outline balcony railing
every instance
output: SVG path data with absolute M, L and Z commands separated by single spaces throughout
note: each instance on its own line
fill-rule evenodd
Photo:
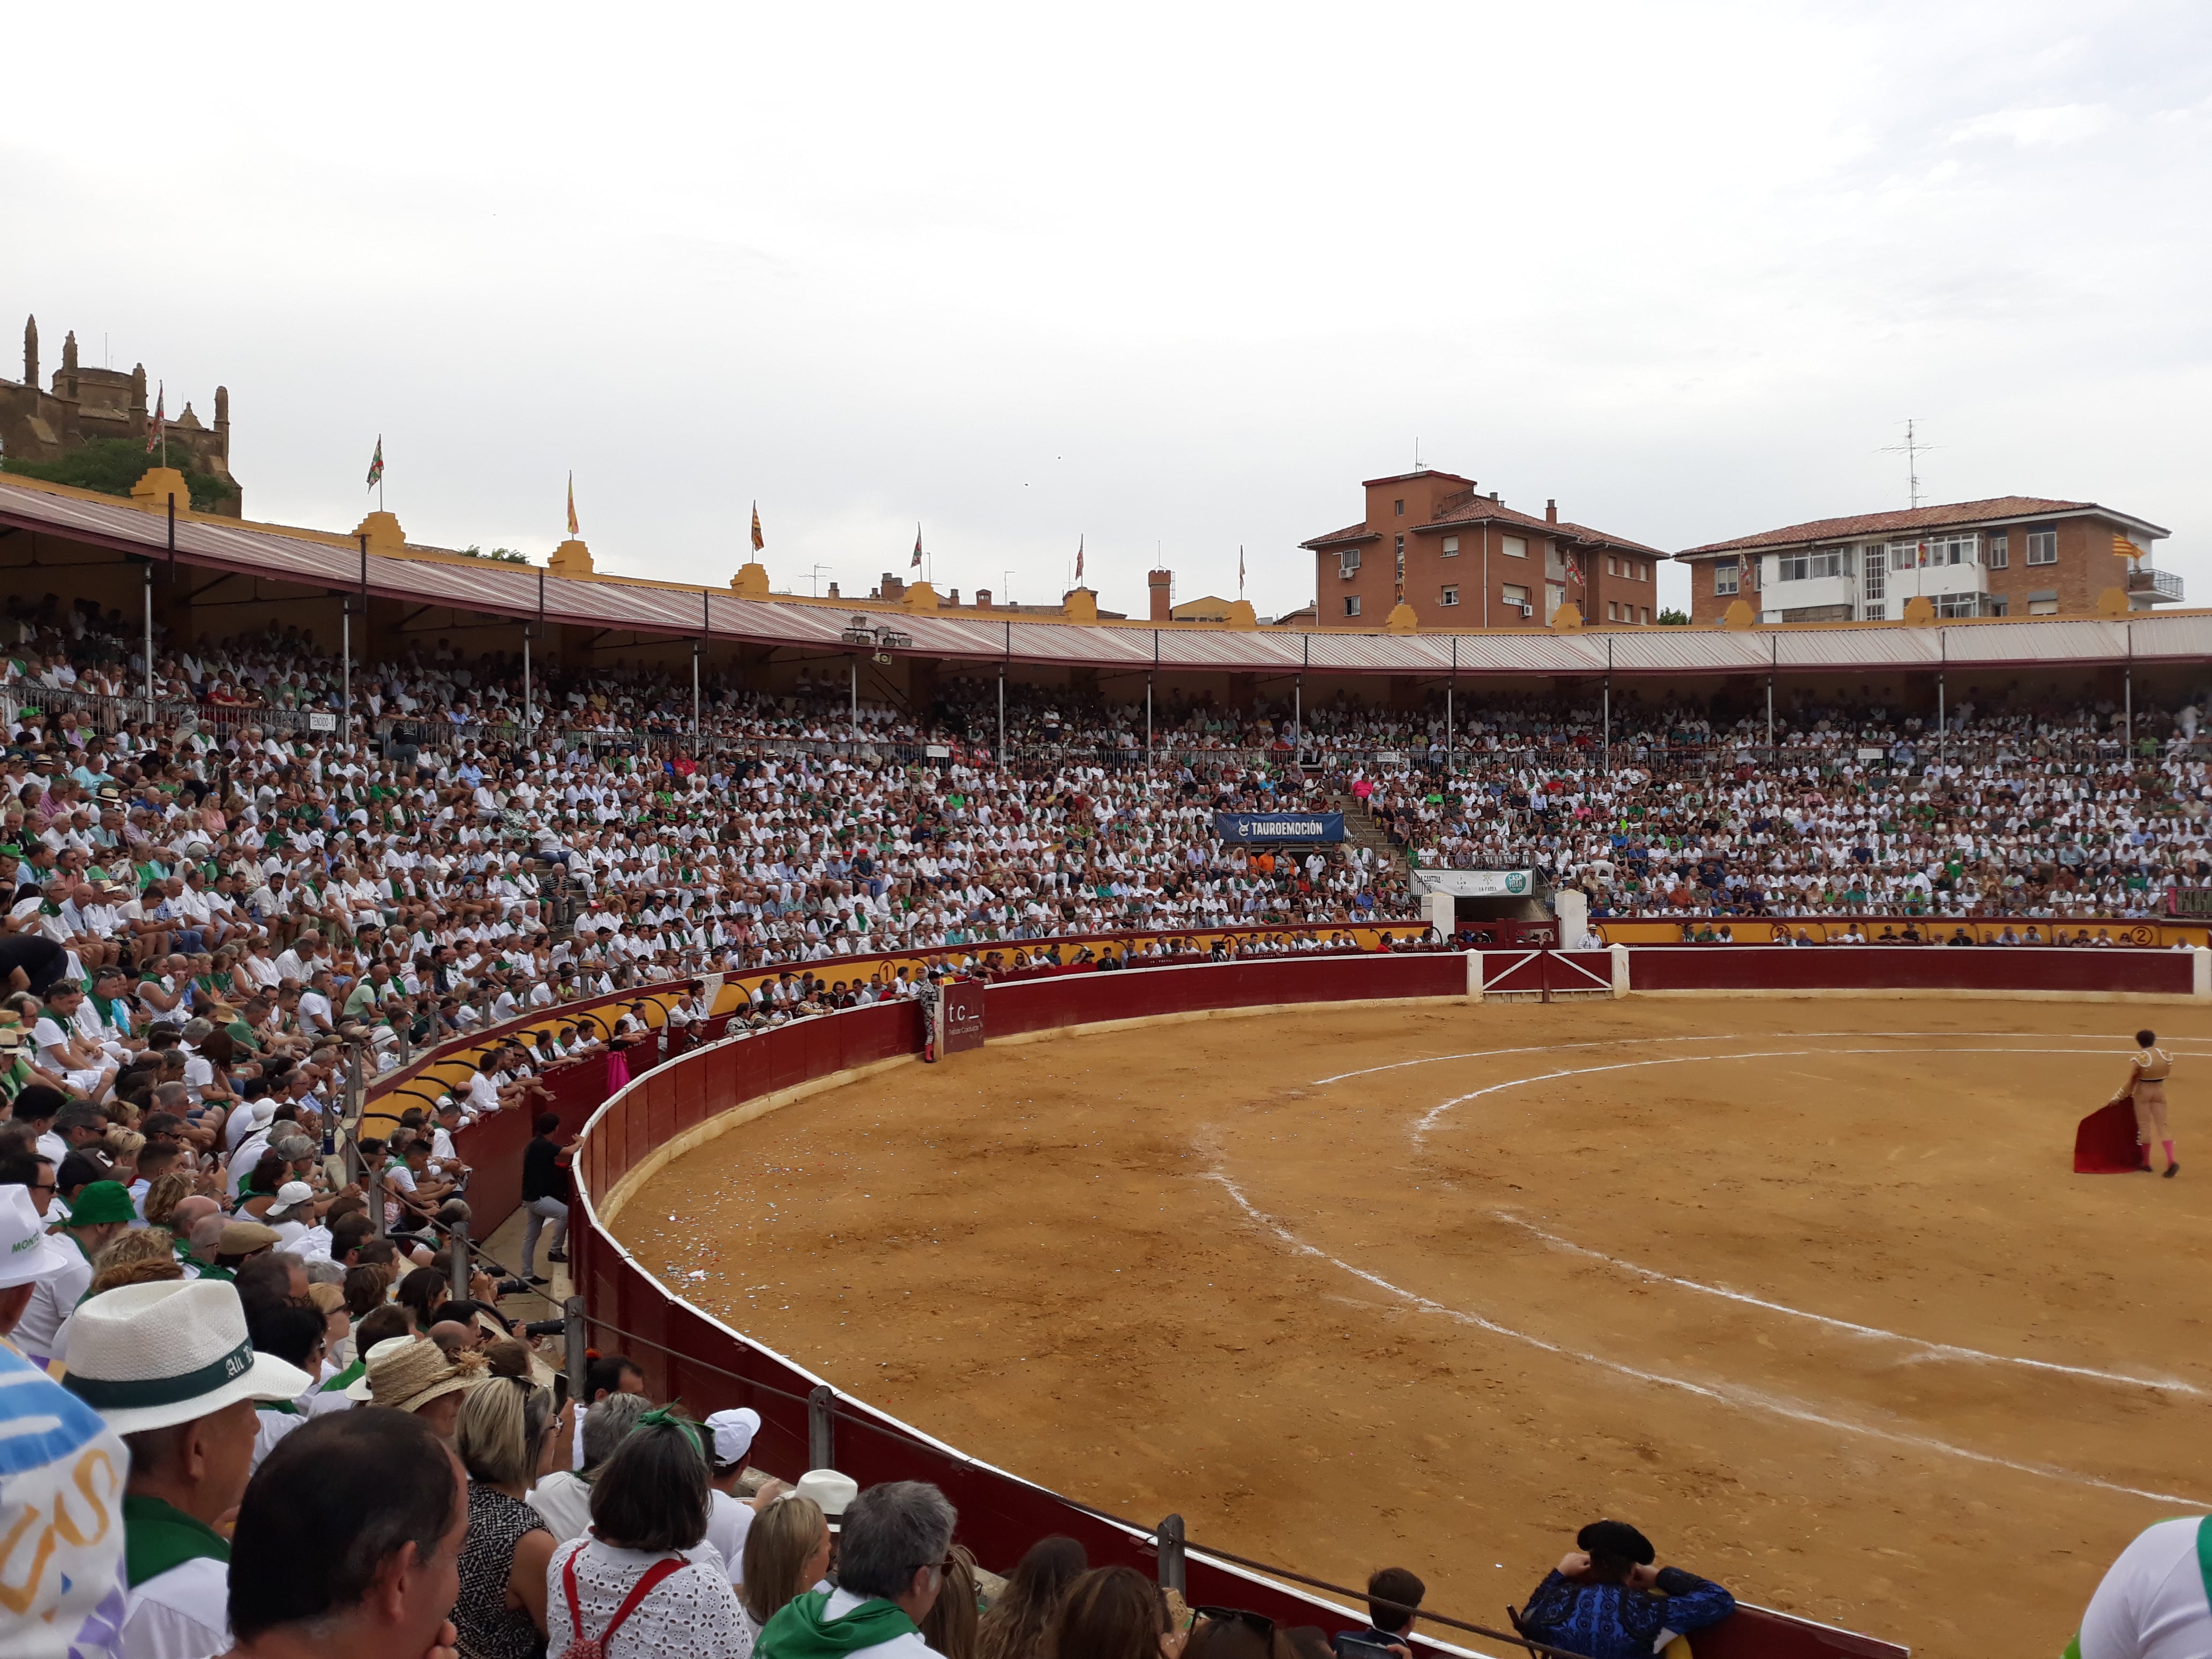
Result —
M 2153 567 L 2139 566 L 2129 573 L 2128 592 L 2131 593 L 2150 593 L 2154 603 L 2163 601 L 2181 602 L 2184 598 L 2184 579 L 2177 573 Z

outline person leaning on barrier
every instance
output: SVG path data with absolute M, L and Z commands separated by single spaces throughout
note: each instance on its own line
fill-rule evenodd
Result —
M 459 1562 L 468 1521 L 465 1474 L 453 1453 L 418 1419 L 394 1412 L 357 1412 L 319 1419 L 285 1440 L 258 1470 L 241 1504 L 232 1546 L 228 1612 L 238 1641 L 227 1659 L 453 1659 L 456 1633 L 447 1617 L 459 1594 Z
M 1736 1605 L 1729 1590 L 1677 1567 L 1655 1567 L 1656 1549 L 1640 1531 L 1628 1523 L 1603 1519 L 1581 1528 L 1576 1547 L 1540 1585 L 1516 1621 L 1521 1632 L 1563 1650 L 1594 1659 L 1640 1659 L 1663 1648 L 1674 1635 L 1689 1635 L 1731 1616 Z
M 1054 1656 L 1084 1656 L 1084 1659 L 1174 1659 L 1185 1650 L 1183 1632 L 1174 1628 L 1167 1601 L 1158 1584 L 1128 1566 L 1115 1565 L 1086 1571 L 1067 1585 L 1062 1595 L 1044 1651 Z M 1218 1635 L 1243 1634 L 1243 1627 L 1231 1621 Z M 1269 1649 L 1263 1645 L 1256 1650 L 1256 1659 L 1268 1659 Z M 1273 1638 L 1273 1624 L 1263 1620 L 1266 1640 Z
M 1382 1659 L 1382 1650 L 1395 1654 L 1401 1659 L 1413 1659 L 1409 1639 L 1417 1609 L 1425 1593 L 1425 1583 L 1409 1570 L 1395 1567 L 1382 1569 L 1371 1576 L 1367 1585 L 1370 1626 L 1363 1631 L 1340 1632 L 1333 1644 L 1339 1659 Z
M 757 1650 L 763 1659 L 919 1659 L 931 1652 L 918 1630 L 942 1589 L 957 1513 L 936 1486 L 921 1482 L 890 1482 L 864 1489 L 843 1511 L 838 1543 L 838 1587 L 827 1594 L 813 1590 L 795 1598 L 775 1614 L 761 1633 Z

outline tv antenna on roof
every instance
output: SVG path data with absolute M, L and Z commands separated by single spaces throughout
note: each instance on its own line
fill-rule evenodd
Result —
M 1929 453 L 1937 447 L 1921 442 L 1917 438 L 1915 422 L 1909 417 L 1905 423 L 1906 429 L 1904 440 L 1899 443 L 1884 447 L 1875 453 L 1905 455 L 1908 465 L 1909 505 L 1916 510 L 1921 504 L 1922 481 L 1917 470 L 1918 455 Z

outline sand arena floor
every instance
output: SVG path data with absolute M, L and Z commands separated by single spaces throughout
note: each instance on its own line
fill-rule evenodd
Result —
M 1954 1656 L 2057 1651 L 2110 1559 L 2142 1526 L 2212 1500 L 2212 1016 L 2179 1008 L 1897 1000 L 1336 1008 L 1007 1045 L 826 1092 L 738 1128 L 653 1177 L 617 1228 L 667 1284 L 844 1387 L 982 1456 L 1134 1519 L 1184 1513 L 1193 1538 L 1351 1583 L 1386 1562 L 1415 1568 L 1437 1609 L 1493 1623 L 1598 1515 L 1636 1520 L 1674 1560 L 1759 1601 Z M 2073 1176 L 2073 1125 L 2119 1078 L 2141 1013 L 2183 1057 L 2173 1089 L 2183 1176 Z

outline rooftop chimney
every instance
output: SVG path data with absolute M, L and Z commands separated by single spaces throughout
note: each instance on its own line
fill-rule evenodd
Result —
M 1157 622 L 1172 619 L 1172 572 L 1165 569 L 1153 569 L 1148 574 L 1150 605 L 1149 619 Z
M 890 573 L 884 573 L 882 578 L 879 592 L 884 600 L 898 600 L 903 596 L 905 586 L 903 579 Z
M 977 589 L 974 603 L 978 609 L 989 609 L 994 602 L 991 589 Z
M 1500 499 L 1499 493 L 1496 490 L 1492 490 L 1490 494 L 1490 498 L 1494 503 L 1498 502 Z
M 1557 503 L 1555 499 L 1547 499 L 1547 521 L 1555 524 L 1558 522 Z
M 948 604 L 957 608 L 960 603 L 959 590 L 956 587 L 948 590 Z
M 830 584 L 828 597 L 836 600 L 841 597 L 839 583 L 834 580 Z

